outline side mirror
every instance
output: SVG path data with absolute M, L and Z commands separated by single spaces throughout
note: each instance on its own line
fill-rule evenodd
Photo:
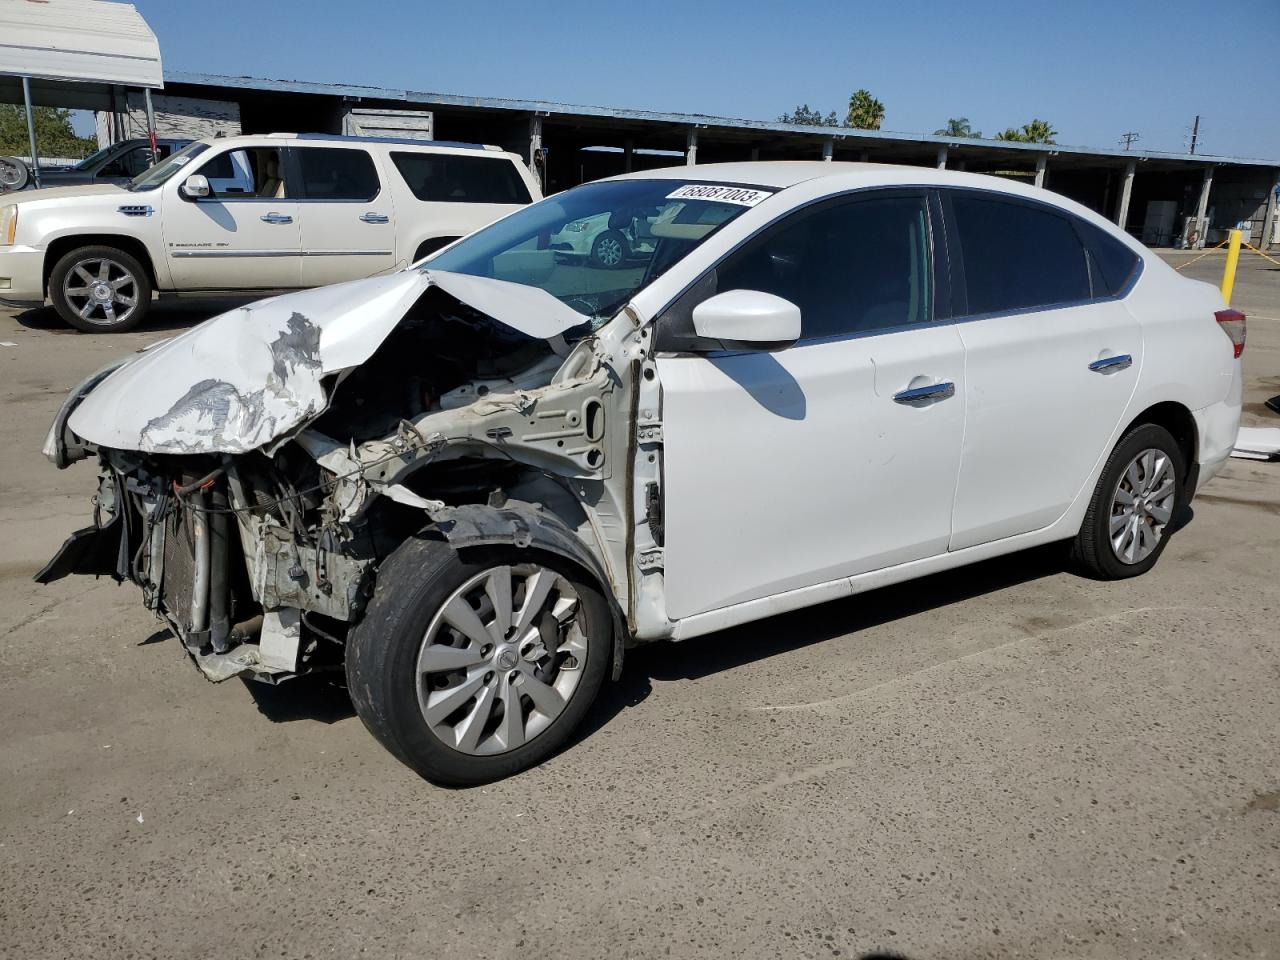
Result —
M 181 190 L 182 195 L 190 199 L 208 198 L 212 192 L 207 178 L 203 175 L 195 174 L 186 178 L 182 185 Z
M 727 349 L 774 350 L 789 346 L 799 338 L 801 333 L 801 313 L 798 306 L 780 297 L 765 292 L 752 290 L 732 290 L 711 297 L 694 308 L 692 317 L 695 333 L 700 337 L 717 340 Z

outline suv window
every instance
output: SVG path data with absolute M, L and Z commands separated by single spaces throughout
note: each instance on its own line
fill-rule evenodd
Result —
M 381 189 L 375 165 L 368 152 L 361 149 L 304 147 L 295 149 L 302 186 L 302 196 L 309 199 L 363 201 L 373 200 Z
M 512 162 L 505 158 L 392 151 L 391 157 L 401 177 L 417 199 L 428 202 L 458 202 L 508 204 L 527 204 L 531 202 L 529 191 Z
M 1118 294 L 1127 286 L 1138 265 L 1140 256 L 1122 242 L 1101 229 L 1082 220 L 1076 220 L 1075 225 L 1084 242 L 1088 256 L 1093 296 L 1098 297 Z
M 969 315 L 1042 308 L 1090 299 L 1091 290 L 1084 248 L 1069 218 L 1037 205 L 953 191 L 951 203 L 962 252 Z
M 801 311 L 802 340 L 878 331 L 930 321 L 934 310 L 928 205 L 924 194 L 841 200 L 796 213 L 760 233 L 712 270 L 667 311 L 659 325 L 661 348 L 679 350 L 712 346 L 698 340 L 692 328 L 692 308 L 714 294 L 741 288 L 771 293 L 798 305 Z
M 138 146 L 121 154 L 102 167 L 96 175 L 100 177 L 126 177 L 133 178 L 147 169 L 151 164 L 151 152 L 149 146 Z
M 268 198 L 281 199 L 291 196 L 285 183 L 281 152 L 278 148 L 253 147 L 225 151 L 210 159 L 192 172 L 203 175 L 208 179 L 213 196 L 222 199 Z

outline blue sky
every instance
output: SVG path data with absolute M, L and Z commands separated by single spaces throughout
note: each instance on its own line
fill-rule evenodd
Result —
M 379 0 L 221 0 L 212 6 L 160 0 L 133 0 L 159 37 L 167 69 L 388 86 L 430 91 L 525 98 L 770 119 L 802 102 L 843 115 L 849 92 L 865 86 L 886 104 L 885 130 L 928 133 L 960 115 L 988 135 L 1037 117 L 1053 122 L 1060 143 L 1112 147 L 1126 130 L 1140 133 L 1139 149 L 1184 151 L 1194 115 L 1202 114 L 1201 152 L 1280 159 L 1280 1 L 1235 4 L 1165 0 L 973 2 L 905 0 L 781 3 L 748 0 L 675 3 L 664 0 L 515 2 Z

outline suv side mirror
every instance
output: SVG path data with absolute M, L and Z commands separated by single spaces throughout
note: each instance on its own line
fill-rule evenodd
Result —
M 203 175 L 195 174 L 186 178 L 181 187 L 181 192 L 184 197 L 191 199 L 208 198 L 212 192 L 207 178 Z
M 798 306 L 780 297 L 765 292 L 752 290 L 731 290 L 711 297 L 694 308 L 692 315 L 694 330 L 699 337 L 719 340 L 725 349 L 776 350 L 793 344 L 801 335 L 801 313 Z

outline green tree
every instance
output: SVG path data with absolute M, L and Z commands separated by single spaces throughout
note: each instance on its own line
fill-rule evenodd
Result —
M 821 126 L 838 126 L 837 114 L 833 110 L 824 116 L 820 110 L 811 110 L 806 103 L 797 107 L 791 114 L 784 113 L 778 117 L 778 122 L 804 125 Z
M 935 136 L 945 136 L 959 138 L 982 138 L 981 132 L 972 129 L 968 118 L 950 118 L 947 122 L 945 127 L 935 131 Z
M 33 108 L 38 150 L 43 156 L 56 157 L 80 157 L 85 156 L 97 149 L 96 139 L 76 136 L 70 121 L 70 110 L 37 105 Z M 26 155 L 30 149 L 24 108 L 18 105 L 0 104 L 0 155 Z
M 845 125 L 849 127 L 864 129 L 879 130 L 885 115 L 885 108 L 882 102 L 874 98 L 868 90 L 860 89 L 851 94 Z
M 1031 143 L 1054 144 L 1057 132 L 1049 122 L 1034 118 L 1031 122 L 1018 129 L 1008 128 L 1003 132 L 996 135 L 996 139 L 1000 140 Z

